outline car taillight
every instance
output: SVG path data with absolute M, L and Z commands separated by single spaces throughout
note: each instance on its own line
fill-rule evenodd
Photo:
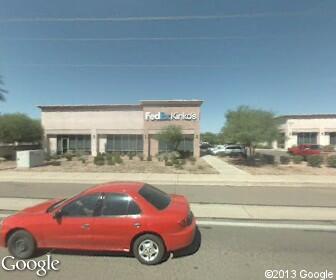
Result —
M 187 217 L 181 220 L 179 223 L 182 227 L 185 227 L 191 225 L 193 220 L 193 213 L 190 211 Z

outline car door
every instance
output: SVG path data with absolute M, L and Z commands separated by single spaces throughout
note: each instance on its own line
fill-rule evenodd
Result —
M 99 215 L 95 217 L 93 231 L 95 245 L 102 250 L 107 250 L 128 251 L 133 237 L 141 231 L 143 226 L 141 223 L 141 210 L 137 203 L 128 194 L 120 193 L 106 193 L 103 199 L 101 210 Z
M 94 249 L 94 244 L 92 236 L 93 217 L 97 212 L 99 206 L 99 202 L 102 198 L 101 194 L 97 193 L 98 194 L 92 194 L 81 196 L 66 204 L 59 210 L 61 214 L 58 218 L 53 217 L 53 215 L 49 215 L 48 221 L 43 229 L 44 235 L 44 246 L 54 248 L 84 249 Z

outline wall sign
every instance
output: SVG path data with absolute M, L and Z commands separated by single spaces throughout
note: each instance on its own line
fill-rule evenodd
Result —
M 183 113 L 176 112 L 172 113 L 158 112 L 155 113 L 151 112 L 145 112 L 145 120 L 148 121 L 164 121 L 183 120 L 192 121 L 197 120 L 197 114 L 195 113 L 187 113 L 181 112 Z

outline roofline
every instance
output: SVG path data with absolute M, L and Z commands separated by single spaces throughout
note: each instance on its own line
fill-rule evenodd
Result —
M 141 110 L 145 106 L 186 106 L 190 105 L 195 106 L 200 106 L 204 102 L 201 100 L 143 100 L 138 104 L 91 104 L 69 105 L 37 105 L 36 107 L 40 108 L 42 111 L 55 110 L 83 110 L 81 109 L 88 110 L 108 110 L 119 109 L 130 110 L 134 109 Z
M 291 115 L 281 115 L 276 117 L 276 119 L 325 119 L 336 118 L 336 114 L 293 114 Z
M 140 103 L 141 105 L 146 106 L 157 106 L 172 105 L 181 106 L 186 105 L 201 106 L 203 102 L 203 100 L 192 99 L 190 100 L 177 99 L 173 100 L 141 100 Z

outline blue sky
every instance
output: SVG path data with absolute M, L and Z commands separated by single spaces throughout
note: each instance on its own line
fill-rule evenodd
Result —
M 40 113 L 35 104 L 84 104 L 135 103 L 143 99 L 201 99 L 205 101 L 202 110 L 202 131 L 219 131 L 225 122 L 224 113 L 242 104 L 274 111 L 276 114 L 335 113 L 336 89 L 335 65 L 336 59 L 336 1 L 296 0 L 243 0 L 228 1 L 222 0 L 192 1 L 182 0 L 91 0 L 59 0 L 55 1 L 35 0 L 0 0 L 0 72 L 10 92 L 5 103 L 0 103 L 0 112 L 24 112 L 34 117 L 39 117 Z

